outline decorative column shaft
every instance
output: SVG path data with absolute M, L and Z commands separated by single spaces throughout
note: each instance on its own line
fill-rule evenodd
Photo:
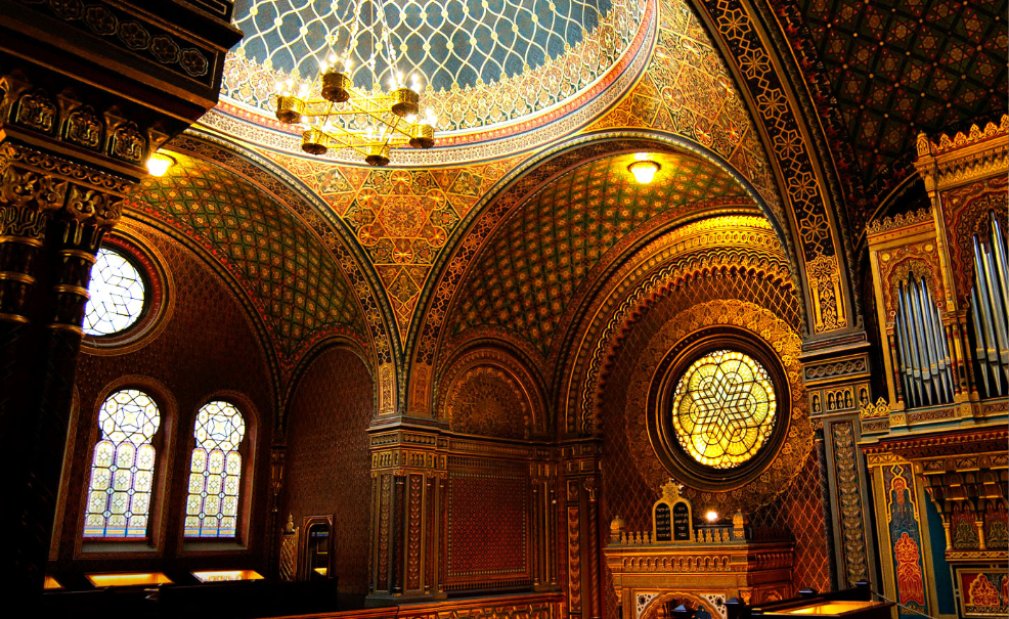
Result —
M 369 564 L 369 601 L 376 604 L 444 598 L 444 564 L 447 523 L 446 498 L 447 456 L 444 451 L 444 440 L 436 433 L 426 429 L 399 427 L 372 431 L 371 440 L 372 478 L 371 529 L 371 548 Z
M 3 523 L 7 530 L 23 533 L 4 537 L 3 577 L 25 596 L 41 590 L 49 548 L 66 437 L 77 356 L 82 338 L 82 323 L 91 268 L 103 236 L 119 218 L 123 196 L 132 183 L 131 179 L 37 148 L 21 138 L 15 126 L 0 135 L 0 338 L 0 436 L 10 447 L 0 461 L 13 479 L 11 508 L 4 510 Z M 5 100 L 3 108 L 13 119 L 24 118 L 25 98 L 13 105 Z
M 556 590 L 558 586 L 558 571 L 556 546 L 558 518 L 558 467 L 548 454 L 554 450 L 544 450 L 530 466 L 532 498 L 532 503 L 533 563 L 533 585 L 535 590 Z
M 862 580 L 875 582 L 874 548 L 868 508 L 870 502 L 868 477 L 864 461 L 856 447 L 861 435 L 859 409 L 870 402 L 870 367 L 866 342 L 855 341 L 803 354 L 803 378 L 810 401 L 810 419 L 822 432 L 822 474 L 826 479 L 825 515 L 832 559 L 831 571 L 834 587 L 847 588 Z
M 565 534 L 566 581 L 564 585 L 568 599 L 568 616 L 596 619 L 602 615 L 600 592 L 604 590 L 600 566 L 598 509 L 599 483 L 599 446 L 594 440 L 561 445 L 561 465 L 563 469 L 564 506 L 561 518 Z

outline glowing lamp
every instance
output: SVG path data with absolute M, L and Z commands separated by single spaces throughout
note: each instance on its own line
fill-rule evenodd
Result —
M 638 184 L 650 184 L 654 179 L 655 175 L 661 168 L 660 164 L 652 160 L 646 159 L 642 160 L 637 160 L 628 165 L 628 169 L 632 174 Z
M 146 168 L 151 175 L 157 177 L 163 177 L 168 171 L 177 162 L 174 158 L 166 154 L 159 152 L 153 152 L 146 161 Z

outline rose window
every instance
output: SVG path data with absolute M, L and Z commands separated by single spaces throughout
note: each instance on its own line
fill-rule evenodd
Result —
M 676 437 L 681 448 L 698 463 L 718 469 L 729 469 L 739 466 L 753 458 L 768 441 L 774 428 L 777 409 L 775 392 L 767 370 L 758 362 L 747 354 L 729 350 L 717 350 L 706 354 L 692 363 L 680 377 L 674 393 L 671 414 Z

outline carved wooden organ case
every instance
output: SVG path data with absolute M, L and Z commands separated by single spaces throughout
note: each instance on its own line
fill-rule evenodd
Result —
M 1009 578 L 1006 574 L 1007 548 L 1006 492 L 1009 427 L 1009 268 L 1007 261 L 1007 217 L 1009 213 L 1009 116 L 1003 116 L 1000 123 L 933 140 L 919 135 L 916 167 L 931 201 L 930 208 L 870 223 L 868 239 L 888 397 L 861 408 L 862 445 L 872 477 L 885 593 L 905 606 L 935 616 L 958 615 L 964 617 L 1005 616 L 1009 609 Z

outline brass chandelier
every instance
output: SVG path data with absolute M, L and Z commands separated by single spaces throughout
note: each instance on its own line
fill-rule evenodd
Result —
M 366 163 L 373 166 L 385 166 L 390 162 L 390 149 L 399 147 L 430 148 L 434 145 L 436 119 L 429 109 L 422 118 L 420 114 L 420 103 L 423 87 L 421 79 L 416 75 L 411 76 L 409 86 L 391 56 L 393 48 L 382 2 L 366 0 L 354 6 L 345 49 L 342 54 L 331 53 L 325 62 L 320 63 L 318 78 L 311 84 L 303 84 L 295 93 L 293 79 L 277 85 L 276 118 L 284 123 L 299 125 L 303 128 L 302 149 L 311 155 L 322 155 L 332 148 L 351 149 L 363 155 Z M 382 30 L 379 40 L 371 39 L 371 56 L 361 67 L 371 72 L 373 85 L 380 84 L 376 61 L 382 52 L 386 52 L 384 73 L 388 73 L 389 92 L 383 92 L 379 86 L 369 90 L 354 87 L 355 72 L 352 57 L 357 47 L 364 5 L 370 8 L 371 27 L 364 25 L 368 32 L 376 25 Z

